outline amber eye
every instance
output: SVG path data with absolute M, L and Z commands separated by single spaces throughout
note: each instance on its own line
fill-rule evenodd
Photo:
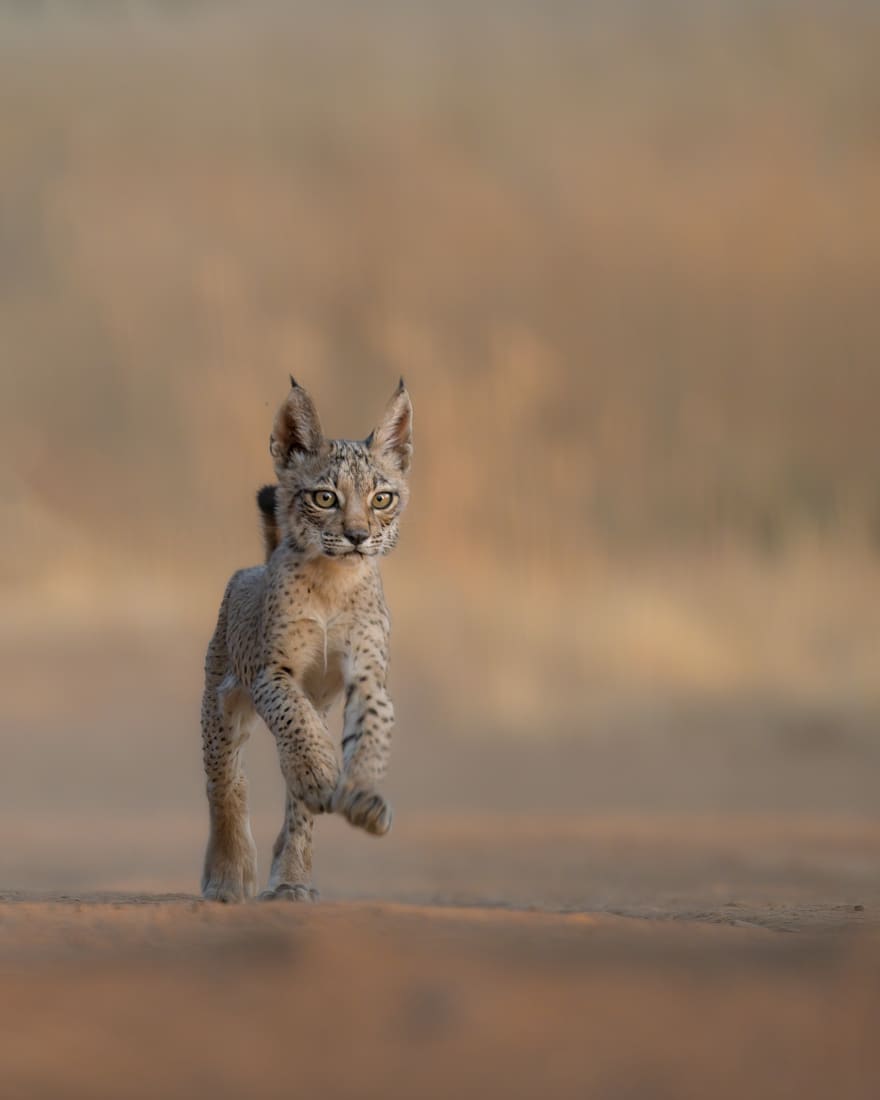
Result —
M 387 509 L 391 504 L 394 498 L 394 493 L 383 491 L 375 494 L 372 500 L 372 507 L 377 510 Z
M 316 505 L 322 509 L 330 509 L 336 506 L 338 502 L 337 495 L 333 492 L 326 490 L 318 490 L 313 493 L 313 499 Z

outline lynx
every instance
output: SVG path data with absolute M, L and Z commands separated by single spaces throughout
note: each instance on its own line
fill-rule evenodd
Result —
M 378 567 L 379 558 L 394 549 L 409 494 L 408 475 L 412 453 L 412 405 L 402 379 L 378 427 L 364 441 L 326 440 L 315 407 L 306 390 L 291 378 L 291 388 L 275 417 L 269 446 L 278 482 L 259 492 L 266 564 L 236 572 L 228 583 L 206 658 L 202 716 L 203 752 L 210 816 L 210 831 L 201 886 L 204 898 L 227 902 L 250 899 L 257 891 L 256 850 L 249 821 L 242 751 L 257 718 L 264 720 L 275 740 L 286 788 L 285 820 L 275 843 L 268 885 L 260 899 L 317 900 L 311 881 L 313 821 L 316 814 L 334 812 L 376 836 L 389 832 L 393 810 L 378 789 L 387 767 L 394 711 L 387 690 L 389 620 Z M 328 708 L 344 692 L 341 762 L 327 729 Z

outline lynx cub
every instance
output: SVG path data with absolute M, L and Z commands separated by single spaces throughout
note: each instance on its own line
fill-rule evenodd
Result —
M 227 587 L 205 662 L 206 681 L 202 709 L 203 753 L 210 813 L 210 832 L 202 881 L 204 898 L 228 902 L 252 898 L 257 886 L 256 850 L 250 827 L 241 751 L 258 716 L 274 735 L 287 788 L 284 822 L 275 844 L 268 888 L 260 899 L 315 900 L 317 895 L 310 882 L 313 814 L 337 812 L 372 834 L 382 835 L 391 828 L 392 809 L 376 788 L 386 769 L 394 712 L 386 689 L 389 625 L 377 560 L 395 547 L 408 494 L 407 476 L 412 452 L 412 406 L 402 379 L 379 426 L 362 442 L 325 439 L 313 401 L 292 378 L 291 390 L 276 415 L 269 445 L 279 483 L 259 492 L 267 564 L 236 572 Z M 327 710 L 343 690 L 345 698 L 341 769 L 326 726 Z

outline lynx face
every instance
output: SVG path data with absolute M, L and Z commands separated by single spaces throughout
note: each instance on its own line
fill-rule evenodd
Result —
M 379 426 L 363 441 L 325 440 L 314 404 L 304 389 L 295 383 L 276 416 L 270 446 L 279 482 L 275 514 L 281 537 L 303 554 L 356 561 L 388 553 L 397 544 L 400 518 L 408 499 L 407 475 L 412 451 L 412 407 L 402 380 Z

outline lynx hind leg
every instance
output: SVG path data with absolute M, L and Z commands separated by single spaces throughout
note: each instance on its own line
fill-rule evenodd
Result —
M 302 801 L 288 793 L 287 797 L 284 822 L 273 849 L 273 860 L 268 887 L 260 896 L 261 901 L 279 900 L 312 902 L 318 900 L 318 893 L 311 885 L 313 816 Z
M 205 899 L 226 902 L 238 902 L 253 897 L 257 886 L 257 852 L 249 821 L 247 798 L 248 783 L 243 768 L 243 747 L 249 736 L 255 716 L 249 695 L 233 677 L 228 676 L 215 687 L 209 674 L 202 709 L 203 753 L 210 813 L 210 833 L 201 885 Z

